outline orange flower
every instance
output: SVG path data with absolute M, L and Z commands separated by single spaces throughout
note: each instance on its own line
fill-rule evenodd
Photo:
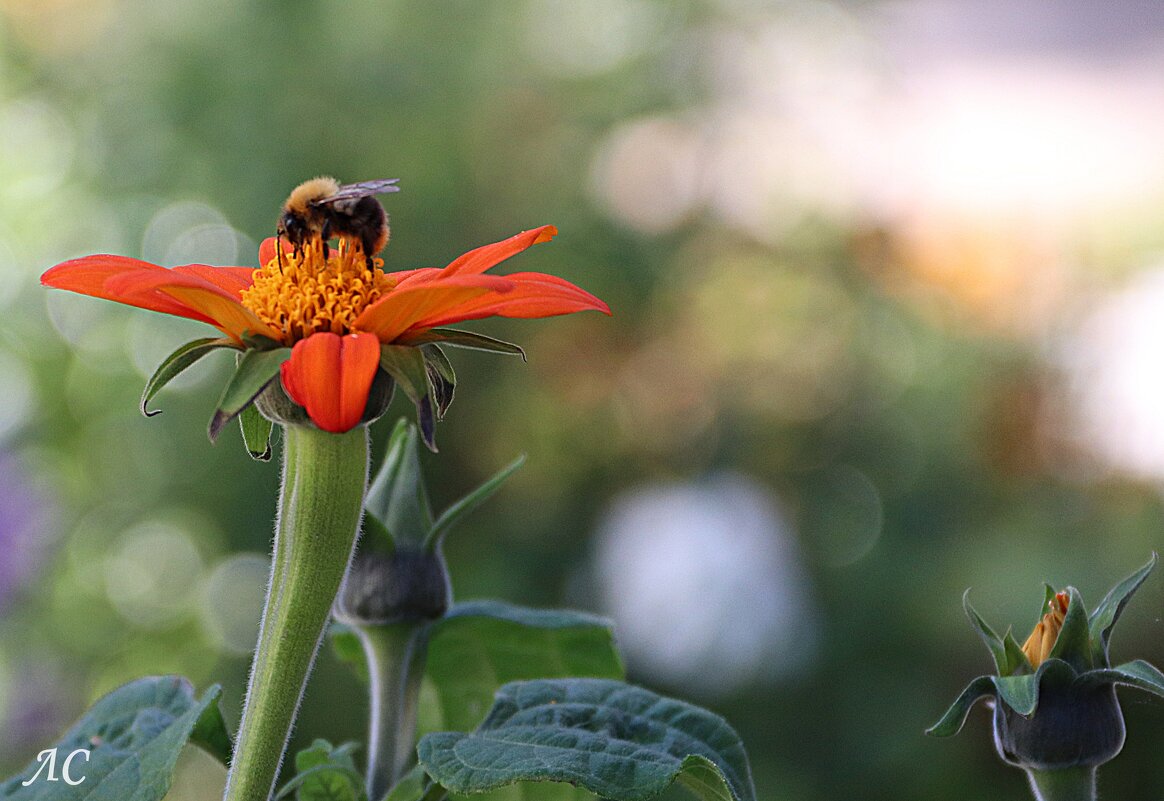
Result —
M 243 351 L 291 349 L 277 367 L 283 390 L 321 429 L 339 434 L 361 423 L 376 370 L 384 368 L 400 383 L 402 376 L 392 369 L 397 360 L 383 354 L 394 346 L 430 347 L 443 341 L 455 344 L 501 343 L 471 334 L 440 329 L 443 325 L 487 317 L 538 318 L 589 310 L 611 314 L 606 303 L 560 277 L 529 272 L 498 276 L 484 274 L 493 266 L 537 243 L 549 241 L 557 232 L 555 226 L 542 226 L 466 253 L 445 267 L 385 273 L 378 258 L 370 268 L 360 249 L 343 242 L 326 257 L 318 240 L 295 253 L 270 238 L 260 245 L 260 269 L 190 264 L 169 269 L 128 257 L 97 254 L 59 264 L 43 274 L 41 284 L 210 323 L 228 337 L 208 344 L 234 347 Z M 430 387 L 412 386 L 409 394 L 428 396 Z M 218 426 L 242 410 L 230 408 Z M 507 352 L 521 352 L 514 346 L 507 346 Z M 253 401 L 265 384 L 243 406 Z

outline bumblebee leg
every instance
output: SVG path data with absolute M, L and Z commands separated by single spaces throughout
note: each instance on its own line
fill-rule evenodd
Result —
M 373 262 L 375 246 L 375 237 L 366 233 L 361 235 L 361 244 L 363 252 L 365 255 L 367 269 L 371 272 L 374 268 L 374 262 Z

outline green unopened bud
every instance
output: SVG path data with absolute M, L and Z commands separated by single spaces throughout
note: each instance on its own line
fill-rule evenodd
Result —
M 967 616 L 991 652 L 998 673 L 974 678 L 929 733 L 944 737 L 959 732 L 973 704 L 984 698 L 993 698 L 993 734 L 997 751 L 1006 763 L 1025 769 L 1033 792 L 1038 801 L 1094 801 L 1096 768 L 1118 755 L 1125 740 L 1125 725 L 1114 687 L 1125 684 L 1164 697 L 1164 673 L 1140 659 L 1112 666 L 1108 655 L 1109 637 L 1127 603 L 1155 565 L 1158 557 L 1154 554 L 1149 562 L 1112 588 L 1090 615 L 1078 591 L 1070 587 L 1060 593 L 1047 586 L 1043 614 L 1021 648 L 1009 630 L 1000 637 L 969 604 L 968 595 L 962 599 Z
M 335 603 L 334 614 L 337 620 L 350 625 L 383 625 L 399 622 L 417 622 L 437 619 L 443 615 L 451 602 L 451 586 L 446 565 L 440 550 L 436 549 L 403 549 L 390 552 L 370 550 L 358 552 L 350 567 Z
M 994 739 L 997 751 L 1004 761 L 1014 766 L 1036 770 L 1058 770 L 1077 767 L 1096 767 L 1109 761 L 1119 754 L 1125 739 L 1124 719 L 1112 684 L 1091 685 L 1069 679 L 1062 683 L 1049 673 L 1044 675 L 1036 712 L 1030 716 L 1021 715 L 1004 702 L 996 702 L 994 713 Z

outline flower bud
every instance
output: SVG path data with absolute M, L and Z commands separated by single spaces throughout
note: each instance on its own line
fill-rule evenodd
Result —
M 1033 770 L 1057 770 L 1075 767 L 1092 767 L 1104 764 L 1118 755 L 1124 743 L 1125 727 L 1113 684 L 1083 684 L 1068 680 L 1062 683 L 1047 675 L 1041 685 L 1037 710 L 1031 717 L 1021 715 L 1004 702 L 996 702 L 994 712 L 994 740 L 998 753 L 1007 764 Z
M 357 552 L 335 602 L 334 614 L 338 621 L 354 626 L 381 625 L 398 622 L 432 620 L 442 617 L 451 602 L 451 586 L 445 561 L 439 548 L 429 549 L 399 549 L 391 552 L 369 549 Z

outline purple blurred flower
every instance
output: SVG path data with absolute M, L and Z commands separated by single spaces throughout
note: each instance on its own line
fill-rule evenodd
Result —
M 0 450 L 0 617 L 2 617 L 14 593 L 30 579 L 40 564 L 45 549 L 49 511 L 45 497 L 33 487 L 26 472 L 16 458 Z

